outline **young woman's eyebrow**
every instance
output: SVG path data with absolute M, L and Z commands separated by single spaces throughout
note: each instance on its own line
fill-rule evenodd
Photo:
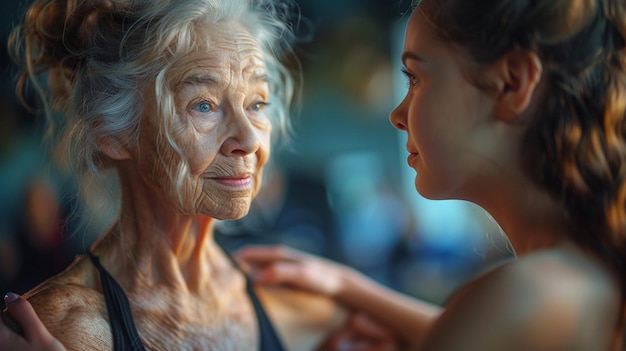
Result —
M 404 64 L 409 60 L 417 61 L 420 62 L 424 62 L 424 59 L 418 55 L 412 52 L 408 51 L 407 51 L 403 53 L 401 59 Z

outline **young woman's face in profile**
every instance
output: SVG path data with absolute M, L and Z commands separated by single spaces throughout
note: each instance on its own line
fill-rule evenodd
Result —
M 408 138 L 406 147 L 409 152 L 408 164 L 417 171 L 415 183 L 418 192 L 427 198 L 438 199 L 465 198 L 464 190 L 480 170 L 476 166 L 480 151 L 476 144 L 481 142 L 484 117 L 489 115 L 492 105 L 492 98 L 469 82 L 460 62 L 459 53 L 438 39 L 421 12 L 417 9 L 409 20 L 405 40 L 402 59 L 408 82 L 408 92 L 403 100 L 390 115 L 391 122 L 396 128 L 406 131 Z
M 251 35 L 236 24 L 226 23 L 199 28 L 198 33 L 206 38 L 191 54 L 176 62 L 170 72 L 170 79 L 173 83 L 177 116 L 173 130 L 175 140 L 179 146 L 188 166 L 180 191 L 171 183 L 168 174 L 180 166 L 179 158 L 159 131 L 160 122 L 151 111 L 156 105 L 154 101 L 146 101 L 146 112 L 142 124 L 142 173 L 150 177 L 150 181 L 164 195 L 165 199 L 179 205 L 179 210 L 186 213 L 201 214 L 220 219 L 237 219 L 247 214 L 252 200 L 259 190 L 262 177 L 262 170 L 269 157 L 271 125 L 264 108 L 269 96 L 266 68 L 262 52 Z

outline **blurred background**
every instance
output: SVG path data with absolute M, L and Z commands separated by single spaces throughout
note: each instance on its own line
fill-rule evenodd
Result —
M 482 209 L 462 201 L 430 201 L 420 197 L 413 188 L 415 172 L 406 165 L 405 136 L 390 126 L 388 115 L 406 92 L 407 85 L 400 71 L 400 56 L 410 0 L 298 0 L 304 19 L 298 30 L 309 39 L 297 46 L 305 78 L 300 114 L 293 117 L 295 135 L 288 146 L 274 150 L 263 190 L 244 220 L 219 222 L 218 239 L 229 251 L 252 243 L 282 243 L 351 265 L 384 284 L 410 295 L 442 304 L 459 285 L 481 270 L 510 255 L 507 243 L 496 224 Z M 49 167 L 46 152 L 40 145 L 41 120 L 26 111 L 16 100 L 14 89 L 16 71 L 3 44 L 0 56 L 0 293 L 11 291 L 22 293 L 61 270 L 79 254 L 84 253 L 105 225 L 96 221 L 77 230 L 78 219 L 68 215 L 76 208 L 73 179 Z M 19 0 L 0 0 L 3 6 L 0 21 L 2 39 L 5 44 L 10 29 L 24 13 L 27 3 Z

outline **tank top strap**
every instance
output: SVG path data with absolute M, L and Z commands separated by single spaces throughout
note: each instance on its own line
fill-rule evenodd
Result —
M 260 351 L 281 351 L 285 350 L 281 340 L 279 337 L 253 288 L 253 285 L 247 274 L 243 271 L 237 263 L 227 251 L 217 243 L 220 246 L 235 267 L 244 275 L 246 283 L 246 291 L 253 305 L 257 318 L 260 337 Z
M 114 351 L 145 351 L 144 345 L 142 344 L 134 322 L 127 296 L 117 282 L 101 264 L 99 258 L 88 251 L 87 253 L 93 265 L 97 268 L 99 273 L 106 304 L 113 341 Z

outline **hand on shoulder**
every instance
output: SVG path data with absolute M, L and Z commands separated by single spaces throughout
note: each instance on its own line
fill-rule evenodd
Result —
M 28 300 L 45 326 L 48 328 L 49 332 L 70 350 L 112 350 L 112 336 L 102 293 L 84 285 L 82 279 L 70 276 L 57 276 L 45 282 L 33 290 L 24 295 Z
M 345 278 L 351 269 L 335 262 L 284 246 L 247 246 L 233 255 L 248 272 L 253 282 L 259 285 L 274 286 L 281 285 L 304 290 L 328 296 L 335 297 L 340 291 Z
M 19 325 L 23 332 L 23 336 L 17 333 L 5 323 L 0 323 L 0 351 L 66 351 L 65 347 L 56 339 L 52 336 L 35 312 L 32 306 L 27 300 L 16 294 L 8 293 L 5 297 L 5 302 L 7 306 L 6 311 L 3 311 L 3 319 L 11 318 Z

